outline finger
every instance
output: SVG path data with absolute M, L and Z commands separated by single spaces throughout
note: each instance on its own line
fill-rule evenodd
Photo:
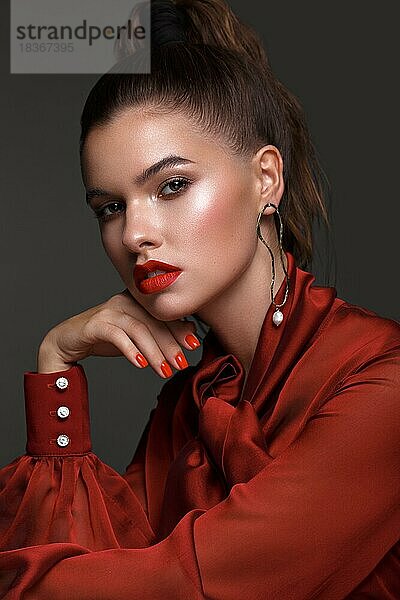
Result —
M 150 323 L 146 323 L 154 338 L 163 354 L 170 365 L 179 370 L 185 369 L 189 366 L 181 344 L 182 335 L 178 341 L 167 325 L 167 323 L 154 319 Z M 186 327 L 186 332 L 188 331 Z
M 188 350 L 193 350 L 197 348 L 201 345 L 200 339 L 196 336 L 197 331 L 195 323 L 192 321 L 186 321 L 177 320 L 169 322 L 165 322 L 165 324 L 171 332 L 171 333 L 179 344 Z
M 143 368 L 148 365 L 148 361 L 145 360 L 139 349 L 132 340 L 126 333 L 124 330 L 110 322 L 103 322 L 100 327 L 96 327 L 96 339 L 109 343 L 116 347 L 129 361 L 139 368 Z
M 107 306 L 103 307 L 100 313 L 97 313 L 96 318 L 109 323 L 121 329 L 131 341 L 134 349 L 133 352 L 138 351 L 132 358 L 131 352 L 127 358 L 136 366 L 144 361 L 152 367 L 157 374 L 164 378 L 172 376 L 172 369 L 146 324 L 146 321 L 154 321 L 156 320 L 141 306 L 137 302 L 129 293 L 126 288 L 124 291 L 111 297 L 107 302 Z M 139 314 L 139 319 L 137 314 L 133 315 L 133 311 Z M 137 358 L 137 353 L 141 354 Z
M 155 365 L 157 372 L 161 372 L 169 378 L 172 374 L 171 367 L 179 370 L 186 369 L 189 365 L 181 347 L 164 322 L 153 318 L 148 319 L 146 323 L 142 323 L 136 319 L 132 319 L 129 315 L 125 315 L 126 326 L 124 328 L 128 335 L 133 338 L 136 344 L 150 363 Z
M 179 369 L 184 368 L 188 365 L 180 347 L 163 322 L 154 319 L 150 325 L 139 320 L 126 313 L 115 313 L 114 321 L 129 337 L 157 374 L 164 378 L 168 378 L 173 374 L 172 367 Z
M 184 320 L 180 321 L 168 322 L 169 328 L 166 322 L 156 319 L 145 310 L 126 290 L 111 298 L 108 303 L 114 316 L 118 312 L 120 316 L 117 325 L 122 327 L 135 343 L 147 360 L 159 375 L 172 376 L 171 367 L 181 370 L 189 366 L 182 349 L 192 350 L 200 346 L 200 341 L 195 334 L 196 328 L 193 322 Z M 137 324 L 142 323 L 148 327 L 157 345 L 158 349 L 149 341 L 148 332 Z M 122 321 L 120 315 L 125 315 Z
M 152 323 L 159 321 L 151 316 L 132 296 L 126 287 L 124 290 L 111 298 L 108 303 L 112 308 L 125 312 L 129 315 L 142 321 L 151 328 Z M 199 347 L 201 343 L 197 335 L 196 325 L 190 320 L 183 319 L 170 322 L 163 322 L 168 328 L 176 341 L 184 348 L 188 350 L 193 350 Z

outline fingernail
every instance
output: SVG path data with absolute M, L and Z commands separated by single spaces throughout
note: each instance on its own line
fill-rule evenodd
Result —
M 161 369 L 165 377 L 170 377 L 172 374 L 172 370 L 170 366 L 167 361 L 163 361 L 161 364 Z
M 142 368 L 148 366 L 148 362 L 144 356 L 140 353 L 138 353 L 135 358 L 136 360 Z
M 188 363 L 184 355 L 181 351 L 175 355 L 175 360 L 177 364 L 180 369 L 184 369 L 184 368 L 188 367 Z
M 189 346 L 193 349 L 194 349 L 200 346 L 200 342 L 197 337 L 192 334 L 188 334 L 185 338 L 185 340 Z

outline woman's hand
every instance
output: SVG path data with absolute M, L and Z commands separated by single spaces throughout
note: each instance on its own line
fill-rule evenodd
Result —
M 69 369 L 76 362 L 90 356 L 124 356 L 136 367 L 142 368 L 148 364 L 163 378 L 172 376 L 170 364 L 178 369 L 185 368 L 188 364 L 180 346 L 189 350 L 199 346 L 200 342 L 194 335 L 196 328 L 194 322 L 177 320 L 169 322 L 163 322 L 154 318 L 133 298 L 129 291 L 126 289 L 104 302 L 64 321 L 52 328 L 45 336 L 40 345 L 37 358 L 37 373 L 47 373 Z

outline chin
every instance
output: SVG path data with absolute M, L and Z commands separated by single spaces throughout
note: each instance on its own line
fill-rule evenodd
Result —
M 191 302 L 185 302 L 184 299 L 180 298 L 175 295 L 163 293 L 160 293 L 153 296 L 149 295 L 143 300 L 140 303 L 146 311 L 159 321 L 169 322 L 181 319 L 190 315 L 197 310 L 198 304 L 194 304 Z

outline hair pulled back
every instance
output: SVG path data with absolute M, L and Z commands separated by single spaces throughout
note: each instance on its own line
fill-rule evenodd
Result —
M 279 207 L 284 224 L 283 247 L 292 253 L 299 267 L 306 268 L 313 258 L 313 224 L 315 217 L 329 225 L 323 194 L 323 173 L 318 163 L 301 106 L 296 98 L 273 74 L 261 41 L 254 31 L 238 19 L 224 0 L 153 0 L 151 4 L 151 73 L 110 72 L 101 76 L 89 93 L 81 117 L 80 153 L 81 157 L 87 135 L 93 127 L 107 124 L 129 107 L 161 112 L 182 111 L 206 133 L 219 138 L 235 155 L 250 156 L 264 145 L 271 144 L 277 147 L 283 158 L 284 193 Z M 122 72 L 125 61 L 140 60 L 140 44 L 133 45 L 122 39 L 117 47 Z M 130 17 L 133 23 L 140 21 L 140 13 L 146 2 L 135 6 Z

